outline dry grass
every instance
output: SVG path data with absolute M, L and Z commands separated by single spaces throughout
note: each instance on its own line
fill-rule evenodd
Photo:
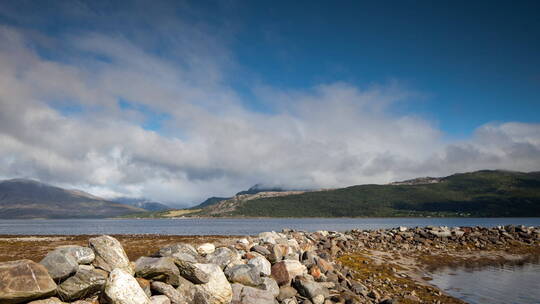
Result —
M 59 246 L 64 245 L 75 245 L 88 246 L 88 238 L 95 237 L 95 235 L 67 236 L 24 236 L 0 235 L 0 262 L 23 259 L 29 259 L 38 262 L 50 251 Z M 179 242 L 184 242 L 192 244 L 199 244 L 207 242 L 213 243 L 217 245 L 221 244 L 225 245 L 238 236 L 178 236 L 156 235 L 112 235 L 121 242 L 130 260 L 133 261 L 142 256 L 147 256 L 153 254 L 160 248 L 168 244 Z

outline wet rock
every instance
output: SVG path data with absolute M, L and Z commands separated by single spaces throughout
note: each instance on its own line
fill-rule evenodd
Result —
M 199 266 L 204 264 L 196 264 L 185 261 L 175 260 L 175 263 L 179 270 L 180 275 L 183 277 L 196 284 L 204 284 L 209 282 L 209 276 L 207 272 L 203 270 Z
M 114 269 L 119 268 L 130 274 L 133 274 L 133 270 L 130 264 L 130 262 L 122 246 L 118 240 L 110 236 L 105 235 L 89 239 L 89 245 L 95 254 L 95 258 L 92 264 L 96 267 L 110 272 Z
M 60 280 L 65 278 L 76 272 L 78 269 L 79 265 L 76 258 L 71 254 L 59 250 L 55 250 L 48 253 L 40 262 L 41 265 L 45 266 L 51 277 L 55 280 Z
M 29 260 L 20 260 L 0 263 L 0 303 L 6 304 L 26 302 L 34 299 L 48 296 L 54 294 L 57 287 L 55 283 L 44 266 Z
M 237 283 L 248 286 L 257 286 L 262 284 L 262 280 L 260 276 L 260 272 L 258 268 L 253 265 L 247 264 L 243 264 L 241 265 L 237 265 L 229 267 L 225 270 L 225 274 L 227 278 L 230 282 Z
M 149 297 L 145 293 L 139 285 L 135 278 L 128 272 L 121 268 L 116 268 L 110 272 L 109 276 L 106 282 L 104 290 L 102 294 L 103 298 L 103 302 L 113 304 L 151 304 Z
M 289 284 L 294 277 L 301 275 L 307 274 L 307 268 L 298 261 L 290 260 L 284 260 L 277 263 L 272 266 L 271 271 L 272 276 L 280 286 L 284 285 Z
M 229 303 L 232 299 L 232 289 L 225 275 L 219 266 L 214 264 L 197 264 L 198 268 L 207 274 L 208 278 L 208 282 L 204 284 L 196 285 L 195 286 L 198 290 L 208 298 L 208 304 L 222 304 Z
M 177 260 L 189 262 L 194 263 L 198 263 L 197 258 L 198 254 L 196 249 L 192 246 L 188 244 L 182 243 L 178 243 L 164 247 L 159 250 L 158 255 L 162 257 L 172 257 Z
M 150 257 L 140 257 L 135 263 L 135 276 L 141 277 L 152 280 L 162 281 L 171 285 L 175 286 L 179 286 L 179 279 L 180 273 L 179 269 L 175 264 L 173 258 L 167 257 L 154 258 Z
M 88 297 L 92 296 L 96 294 L 101 290 L 105 283 L 107 278 L 106 273 L 101 272 L 98 270 L 79 270 L 75 275 L 70 277 L 59 285 L 57 291 L 59 296 L 64 300 L 71 301 L 84 297 Z
M 87 247 L 80 246 L 74 245 L 64 245 L 66 246 L 61 246 L 56 248 L 55 251 L 59 251 L 66 254 L 70 254 L 74 256 L 77 261 L 78 264 L 88 264 L 92 263 L 95 258 L 95 256 L 94 252 L 91 248 Z
M 261 256 L 257 257 L 255 257 L 249 260 L 247 264 L 249 265 L 253 265 L 258 271 L 260 275 L 266 276 L 270 276 L 271 274 L 271 263 L 265 258 Z

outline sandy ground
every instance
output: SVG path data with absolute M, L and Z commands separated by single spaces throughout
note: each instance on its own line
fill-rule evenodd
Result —
M 97 236 L 95 235 L 63 236 L 32 236 L 0 235 L 0 262 L 23 259 L 29 259 L 38 262 L 50 251 L 56 247 L 63 245 L 78 245 L 87 246 L 89 238 Z M 133 261 L 142 256 L 147 256 L 153 254 L 160 248 L 168 244 L 179 242 L 185 242 L 193 244 L 199 244 L 209 242 L 216 244 L 226 244 L 233 239 L 238 239 L 240 236 L 178 236 L 156 235 L 111 235 L 121 242 L 130 260 Z

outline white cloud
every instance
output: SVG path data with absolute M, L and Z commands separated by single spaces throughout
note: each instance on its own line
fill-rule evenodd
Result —
M 253 87 L 257 100 L 275 105 L 271 113 L 255 112 L 243 106 L 243 100 L 226 81 L 233 63 L 225 42 L 221 43 L 206 32 L 183 23 L 183 32 L 197 38 L 192 41 L 184 38 L 173 41 L 175 55 L 160 57 L 135 41 L 115 33 L 85 32 L 67 36 L 61 44 L 67 47 L 61 61 L 41 55 L 34 44 L 40 42 L 21 29 L 5 26 L 0 27 L 0 128 L 0 177 L 31 177 L 55 184 L 85 189 L 104 196 L 129 195 L 144 196 L 168 202 L 185 203 L 196 202 L 208 196 L 230 195 L 255 183 L 300 188 L 336 187 L 364 183 L 384 183 L 400 179 L 429 175 L 439 176 L 462 171 L 490 168 L 512 169 L 525 171 L 540 170 L 540 125 L 519 123 L 489 124 L 478 128 L 471 139 L 448 143 L 439 129 L 421 117 L 394 114 L 390 109 L 411 93 L 393 83 L 361 89 L 349 83 L 330 83 L 303 90 L 289 91 L 265 86 Z M 118 106 L 119 98 L 134 102 L 157 113 L 164 113 L 168 116 L 160 133 L 140 127 L 147 118 L 145 112 Z M 75 105 L 82 110 L 66 114 L 61 108 Z

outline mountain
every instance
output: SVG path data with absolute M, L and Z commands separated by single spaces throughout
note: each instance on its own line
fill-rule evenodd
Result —
M 260 184 L 255 184 L 255 185 L 251 187 L 247 190 L 241 191 L 236 194 L 236 195 L 255 194 L 262 192 L 281 192 L 288 191 L 278 187 L 266 187 Z
M 163 211 L 172 209 L 172 208 L 162 203 L 149 200 L 145 198 L 136 198 L 124 197 L 121 197 L 110 200 L 113 202 L 124 204 L 132 206 L 143 209 L 147 211 Z
M 31 218 L 97 218 L 112 217 L 131 213 L 144 212 L 143 209 L 127 205 L 111 202 L 79 190 L 68 190 L 31 180 L 25 179 L 13 179 L 0 182 L 0 218 L 16 219 Z
M 238 196 L 206 208 L 193 215 L 206 216 L 253 216 L 276 217 L 352 217 L 375 216 L 446 216 L 515 217 L 540 216 L 540 172 L 525 173 L 495 170 L 496 171 L 485 170 L 475 172 L 456 174 L 441 178 L 424 178 L 384 185 L 361 185 L 338 189 L 303 192 L 268 192 L 272 195 L 266 195 L 262 192 L 255 195 Z
M 280 187 L 266 187 L 260 184 L 256 184 L 247 190 L 239 191 L 241 192 L 236 193 L 235 197 L 239 195 L 250 195 L 259 193 L 264 192 L 288 192 Z M 233 197 L 210 197 L 201 203 L 197 205 L 190 208 L 191 209 L 202 209 L 214 205 L 218 204 L 220 202 L 228 200 L 235 198 Z
M 191 209 L 200 209 L 205 208 L 209 206 L 214 205 L 222 201 L 227 200 L 232 198 L 229 197 L 211 197 L 209 198 L 197 205 L 190 208 Z

